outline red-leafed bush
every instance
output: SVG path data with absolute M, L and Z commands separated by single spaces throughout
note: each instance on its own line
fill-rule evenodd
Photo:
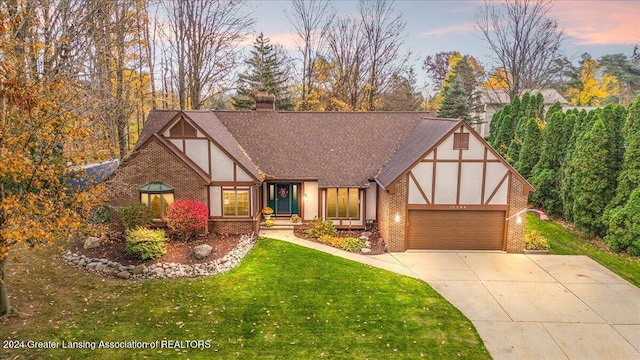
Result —
M 190 199 L 178 199 L 168 207 L 167 213 L 164 218 L 167 224 L 167 226 L 181 238 L 185 240 L 188 240 L 196 234 L 206 229 L 207 228 L 208 210 L 205 204 L 199 201 Z

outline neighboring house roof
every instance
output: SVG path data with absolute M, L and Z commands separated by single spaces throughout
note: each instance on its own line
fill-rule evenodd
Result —
M 85 190 L 104 181 L 115 172 L 119 165 L 119 159 L 115 159 L 104 162 L 86 165 L 70 169 L 69 177 L 64 181 L 74 189 L 78 189 Z
M 219 111 L 215 114 L 247 152 L 256 165 L 270 178 L 279 179 L 317 179 L 320 187 L 368 187 L 369 183 L 411 134 L 417 125 L 431 115 L 430 113 L 412 112 L 272 112 Z M 429 124 L 445 123 L 448 127 L 452 121 L 432 119 Z M 437 126 L 432 129 L 439 135 L 442 135 Z
M 501 105 L 511 103 L 507 90 L 503 89 L 480 89 L 481 102 L 484 104 L 497 104 Z M 557 101 L 564 105 L 569 104 L 569 102 L 565 99 L 554 89 L 540 89 L 542 90 L 534 89 L 526 89 L 521 92 L 521 95 L 527 92 L 529 92 L 534 95 L 540 93 L 544 96 L 544 105 L 551 105 Z
M 426 119 L 419 122 L 407 138 L 394 155 L 381 170 L 376 179 L 379 185 L 385 188 L 395 181 L 398 177 L 420 159 L 441 140 L 444 136 L 457 127 L 464 120 L 456 119 Z

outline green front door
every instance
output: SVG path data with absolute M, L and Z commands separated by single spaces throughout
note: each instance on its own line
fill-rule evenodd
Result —
M 299 210 L 299 194 L 300 184 L 296 183 L 269 183 L 267 186 L 267 192 L 268 206 L 274 209 L 274 216 L 288 216 L 294 214 L 298 214 Z

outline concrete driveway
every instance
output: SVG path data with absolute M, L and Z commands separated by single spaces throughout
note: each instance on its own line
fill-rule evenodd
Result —
M 395 259 L 433 287 L 472 321 L 494 359 L 640 359 L 640 290 L 612 272 L 585 256 L 522 255 L 480 252 L 408 252 L 389 254 Z
M 408 276 L 424 280 L 470 319 L 479 333 L 491 355 L 495 359 L 640 359 L 640 289 L 585 256 L 524 255 L 495 252 L 407 252 L 368 256 L 350 253 L 317 243 L 297 238 L 290 230 L 271 230 L 261 235 L 286 241 Z

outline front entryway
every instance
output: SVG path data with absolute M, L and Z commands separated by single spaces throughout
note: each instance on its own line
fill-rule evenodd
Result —
M 289 216 L 295 214 L 299 214 L 299 201 L 300 183 L 267 183 L 267 205 L 273 209 L 275 216 Z

